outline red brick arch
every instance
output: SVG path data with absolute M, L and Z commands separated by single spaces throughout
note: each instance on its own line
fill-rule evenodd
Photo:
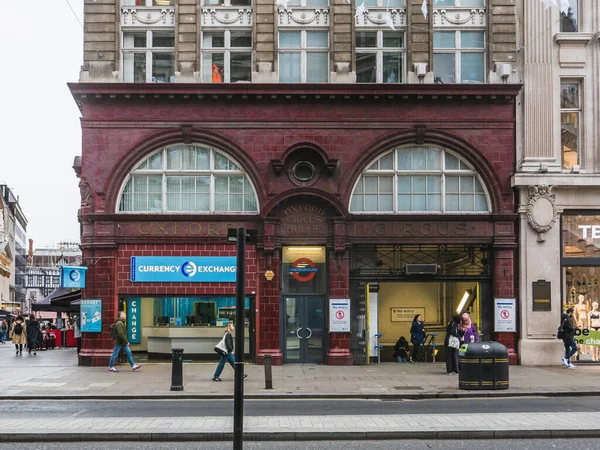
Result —
M 352 169 L 347 172 L 340 183 L 340 190 L 343 198 L 350 200 L 353 188 L 357 180 L 362 174 L 365 168 L 383 154 L 394 148 L 409 145 L 435 145 L 453 151 L 473 167 L 476 172 L 480 175 L 489 195 L 491 203 L 491 213 L 502 212 L 502 185 L 490 161 L 475 147 L 466 141 L 458 137 L 444 131 L 433 129 L 424 129 L 418 130 L 412 129 L 393 134 L 375 142 L 364 151 L 354 164 Z
M 254 163 L 245 150 L 233 142 L 213 133 L 201 130 L 189 130 L 185 132 L 181 128 L 158 132 L 148 137 L 144 141 L 137 144 L 130 149 L 121 160 L 116 163 L 108 179 L 107 191 L 107 207 L 110 212 L 117 212 L 120 190 L 126 178 L 139 162 L 156 150 L 166 146 L 178 144 L 201 144 L 209 146 L 225 153 L 234 160 L 239 163 L 250 179 L 256 191 L 260 206 L 265 197 L 265 188 Z

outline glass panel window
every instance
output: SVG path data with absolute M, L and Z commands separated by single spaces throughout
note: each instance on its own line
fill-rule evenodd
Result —
M 389 212 L 398 213 L 413 212 L 420 213 L 424 212 L 453 213 L 457 212 L 485 213 L 490 211 L 487 195 L 479 177 L 469 165 L 458 157 L 445 149 L 426 146 L 401 147 L 382 156 L 370 164 L 359 179 L 352 195 L 350 205 L 350 212 Z M 387 172 L 385 176 L 380 175 L 383 171 Z M 390 197 L 394 200 L 390 203 Z
M 122 192 L 119 204 L 119 211 L 126 212 L 146 211 L 164 213 L 168 212 L 237 213 L 258 213 L 258 204 L 255 191 L 246 174 L 226 155 L 210 148 L 198 145 L 175 145 L 156 152 L 138 165 L 131 174 Z M 166 161 L 165 169 L 162 168 L 162 161 Z
M 458 79 L 462 83 L 485 83 L 485 31 L 469 31 L 455 30 L 453 31 L 435 31 L 433 39 L 434 53 L 434 77 L 442 83 L 456 83 Z
M 202 5 L 205 6 L 251 6 L 251 0 L 202 0 Z
M 580 137 L 581 103 L 581 84 L 576 81 L 561 81 L 561 132 L 562 164 L 564 169 L 571 169 L 576 165 L 580 165 Z
M 363 31 L 356 33 L 355 37 L 356 45 L 356 66 L 357 82 L 362 83 L 400 83 L 405 81 L 404 74 L 405 49 L 404 40 L 404 33 L 400 31 Z
M 251 60 L 252 42 L 252 35 L 251 31 L 239 30 L 227 30 L 216 32 L 204 32 L 202 36 L 202 47 L 201 51 L 202 69 L 202 81 L 209 83 L 223 83 L 250 82 L 251 78 L 252 64 Z
M 122 5 L 125 6 L 175 6 L 175 0 L 122 0 Z
M 579 0 L 567 0 L 569 4 L 567 14 L 561 11 L 561 17 L 560 32 L 576 32 L 580 31 L 578 23 L 579 23 Z
M 123 48 L 122 52 L 123 70 L 123 82 L 148 82 L 169 83 L 174 81 L 174 69 L 175 65 L 174 52 L 174 34 L 170 32 L 148 30 L 139 32 L 123 33 Z
M 434 8 L 451 7 L 455 6 L 460 7 L 481 7 L 485 6 L 485 0 L 434 0 Z
M 279 73 L 279 81 L 283 83 L 318 83 L 327 82 L 329 77 L 329 53 L 323 50 L 329 48 L 329 36 L 328 32 L 304 30 L 298 31 L 283 31 L 279 32 L 279 53 L 278 57 Z

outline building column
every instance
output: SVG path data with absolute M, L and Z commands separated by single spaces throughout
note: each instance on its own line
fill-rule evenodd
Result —
M 336 245 L 335 257 L 329 259 L 328 263 L 329 281 L 330 279 L 329 297 L 326 301 L 325 307 L 329 309 L 329 298 L 343 298 L 350 299 L 349 290 L 349 258 L 348 251 L 342 250 L 343 246 L 339 239 L 333 239 L 341 245 Z M 352 365 L 353 361 L 352 355 L 350 349 L 350 333 L 329 332 L 329 348 L 326 359 L 328 365 L 334 365 L 338 366 L 347 365 Z M 334 224 L 335 234 L 339 238 L 345 231 L 345 224 L 341 221 Z M 355 314 L 355 312 L 350 311 L 350 314 Z M 324 325 L 328 328 L 328 323 Z
M 494 255 L 493 294 L 494 298 L 517 298 L 515 290 L 516 256 L 516 244 L 496 244 L 494 247 Z M 509 358 L 509 364 L 513 365 L 517 364 L 517 355 L 516 351 L 517 345 L 517 333 L 507 332 L 494 333 L 494 339 L 507 347 Z M 517 304 L 514 311 L 519 309 Z

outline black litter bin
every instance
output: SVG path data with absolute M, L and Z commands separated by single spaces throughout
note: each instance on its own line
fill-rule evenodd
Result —
M 459 379 L 459 388 L 467 390 L 497 390 L 508 389 L 509 385 L 509 373 L 508 352 L 505 346 L 497 342 L 488 341 L 486 342 L 463 344 L 459 350 L 459 362 L 460 366 Z

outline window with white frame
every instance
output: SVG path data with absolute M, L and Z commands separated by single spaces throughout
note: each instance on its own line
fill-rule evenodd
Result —
M 579 32 L 579 0 L 568 0 L 569 6 L 566 14 L 561 11 L 561 17 L 560 32 Z
M 485 79 L 485 31 L 478 31 L 450 30 L 452 31 L 434 31 L 433 36 L 434 57 L 433 61 L 434 77 L 445 84 L 458 83 L 483 83 Z
M 148 82 L 169 83 L 174 81 L 174 31 L 141 30 L 133 32 L 123 32 L 123 38 L 122 55 L 123 81 L 139 83 Z
M 220 151 L 200 145 L 175 145 L 157 151 L 145 159 L 130 173 L 120 196 L 119 212 L 154 212 L 158 213 L 177 212 L 220 213 L 258 213 L 258 202 L 254 188 L 247 175 L 236 163 Z
M 581 105 L 581 83 L 576 80 L 571 81 L 561 80 L 561 137 L 562 159 L 562 165 L 564 169 L 570 169 L 574 166 L 580 164 L 580 143 Z
M 279 74 L 279 81 L 282 83 L 315 83 L 328 82 L 329 76 L 329 31 L 302 30 L 296 30 L 292 31 L 279 31 L 279 52 L 278 56 Z
M 355 185 L 350 204 L 350 212 L 358 213 L 485 213 L 490 211 L 487 193 L 479 176 L 470 165 L 450 151 L 443 148 L 424 146 L 397 148 L 385 154 L 369 165 Z
M 366 7 L 381 7 L 385 8 L 394 7 L 405 7 L 405 0 L 365 0 L 364 4 L 365 4 Z
M 175 6 L 175 0 L 122 0 L 123 6 Z
M 288 6 L 307 7 L 327 7 L 329 4 L 329 0 L 289 0 L 288 5 Z
M 202 82 L 222 83 L 251 82 L 252 30 L 225 30 L 223 31 L 205 31 L 202 35 Z
M 253 0 L 202 0 L 202 5 L 205 6 L 251 6 Z
M 433 0 L 433 4 L 435 8 L 448 7 L 481 7 L 485 6 L 485 0 Z
M 404 34 L 402 31 L 364 31 L 356 32 L 355 40 L 356 52 L 356 77 L 358 83 L 401 83 L 405 81 L 404 74 L 405 49 Z

